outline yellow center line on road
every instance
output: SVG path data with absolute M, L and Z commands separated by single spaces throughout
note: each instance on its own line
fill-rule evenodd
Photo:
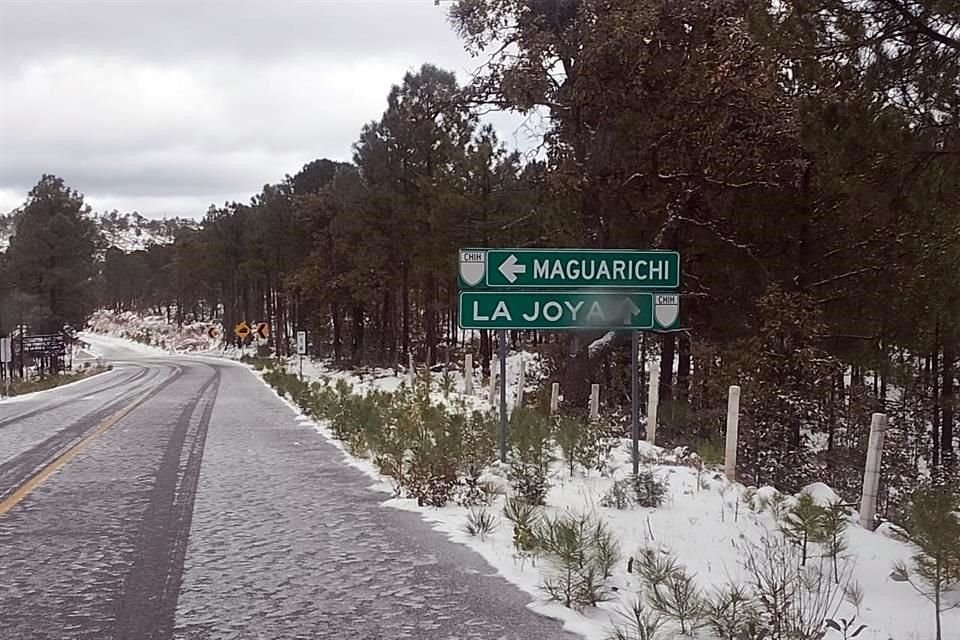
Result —
M 142 396 L 108 418 L 95 429 L 46 466 L 0 503 L 0 517 L 4 516 L 34 491 L 38 487 L 83 450 L 94 440 L 112 427 L 148 398 L 149 393 Z

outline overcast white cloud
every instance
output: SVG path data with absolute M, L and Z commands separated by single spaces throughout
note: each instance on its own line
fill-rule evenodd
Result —
M 84 194 L 95 209 L 140 210 L 145 216 L 201 215 L 211 203 L 249 199 L 264 183 L 275 182 L 316 157 L 348 160 L 361 126 L 382 114 L 387 92 L 407 72 L 428 61 L 454 71 L 463 82 L 479 63 L 467 56 L 446 18 L 446 10 L 429 0 L 197 1 L 4 1 L 0 1 L 0 212 L 19 206 L 42 173 L 55 173 Z M 508 145 L 530 146 L 518 117 L 501 114 L 493 119 Z

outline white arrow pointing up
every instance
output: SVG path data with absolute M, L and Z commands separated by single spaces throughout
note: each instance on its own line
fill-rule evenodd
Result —
M 525 273 L 527 269 L 526 265 L 519 265 L 517 257 L 513 254 L 510 254 L 500 266 L 499 270 L 510 283 L 517 281 L 517 275 Z
M 623 325 L 632 325 L 632 318 L 640 313 L 641 309 L 637 307 L 631 298 L 625 298 L 623 306 L 624 312 L 624 316 Z

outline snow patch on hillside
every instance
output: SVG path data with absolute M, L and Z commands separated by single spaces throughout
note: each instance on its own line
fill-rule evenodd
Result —
M 88 322 L 88 327 L 91 332 L 128 340 L 144 345 L 155 347 L 167 352 L 206 353 L 215 352 L 222 353 L 220 338 L 211 338 L 207 332 L 214 327 L 219 328 L 219 324 L 207 322 L 186 323 L 181 326 L 169 323 L 165 316 L 151 315 L 143 316 L 133 312 L 116 313 L 108 310 L 101 310 L 94 313 Z

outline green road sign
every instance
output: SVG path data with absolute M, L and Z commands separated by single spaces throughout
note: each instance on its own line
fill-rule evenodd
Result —
M 632 289 L 675 289 L 679 287 L 680 258 L 678 252 L 656 251 L 560 249 L 461 249 L 459 253 L 459 283 L 461 289 L 559 288 L 578 289 L 601 288 Z
M 465 329 L 532 329 L 555 330 L 593 329 L 672 329 L 679 323 L 679 294 L 666 294 L 643 292 L 620 293 L 608 292 L 529 291 L 513 292 L 466 291 L 459 294 L 459 325 Z

